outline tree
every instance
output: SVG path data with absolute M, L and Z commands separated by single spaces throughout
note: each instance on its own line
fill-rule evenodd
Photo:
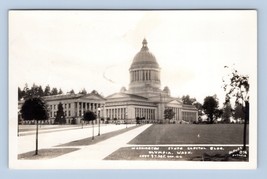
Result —
M 57 88 L 52 88 L 51 93 L 51 95 L 57 95 L 58 93 L 58 92 Z
M 21 100 L 22 99 L 24 95 L 23 96 L 23 92 L 20 88 L 19 86 L 18 89 L 18 100 Z
M 95 113 L 91 111 L 87 110 L 89 111 L 85 111 L 83 115 L 83 119 L 84 121 L 88 121 L 88 122 L 92 121 L 92 140 L 94 140 L 94 128 L 93 121 L 96 120 L 97 117 Z
M 164 112 L 164 119 L 166 119 L 170 120 L 174 117 L 175 113 L 172 109 L 165 109 Z
M 136 117 L 136 124 L 140 124 L 140 117 Z
M 34 82 L 33 85 L 30 90 L 30 96 L 38 96 L 39 87 L 37 85 L 36 86 Z M 40 96 L 39 95 L 39 97 L 40 97 Z
M 84 87 L 79 93 L 80 94 L 85 94 L 83 95 L 87 94 L 87 92 Z
M 38 87 L 38 94 L 37 92 L 38 96 L 43 97 L 44 96 L 44 92 L 41 85 Z
M 204 100 L 203 106 L 202 106 L 204 110 L 205 114 L 207 114 L 209 118 L 209 123 L 212 124 L 214 120 L 213 116 L 214 116 L 216 109 L 218 109 L 218 101 L 217 101 L 215 96 L 207 96 Z
M 43 120 L 47 120 L 49 118 L 47 106 L 45 102 L 42 98 L 38 97 L 33 97 L 26 100 L 25 101 L 20 111 L 21 115 L 24 120 L 35 120 L 36 122 L 36 146 L 35 155 L 38 155 L 38 127 L 39 121 Z
M 48 96 L 51 95 L 50 86 L 48 84 L 45 88 L 44 92 L 44 96 Z
M 58 94 L 63 94 L 63 92 L 61 88 L 60 87 Z
M 90 93 L 95 94 L 99 94 L 96 90 L 92 90 L 92 92 Z
M 190 96 L 188 95 L 184 96 L 182 96 L 182 98 L 183 104 L 190 105 L 192 105 L 195 101 L 196 103 L 196 99 L 194 98 L 190 98 Z
M 26 99 L 31 97 L 31 90 L 29 88 L 27 83 L 26 82 L 24 89 L 23 88 L 24 94 L 23 98 L 24 97 Z
M 56 115 L 55 122 L 53 123 L 58 124 L 66 124 L 65 113 L 64 115 L 63 106 L 61 102 L 58 104 L 58 110 Z
M 193 105 L 198 109 L 198 113 L 199 117 L 201 114 L 202 116 L 203 110 L 202 104 L 196 101 L 196 102 L 193 103 Z
M 245 112 L 243 110 L 243 106 L 237 103 L 235 106 L 234 113 L 234 117 L 237 121 L 239 119 L 244 120 L 245 118 Z
M 215 119 L 218 119 L 222 117 L 223 113 L 223 109 L 221 109 L 217 108 L 217 110 L 216 108 L 214 113 Z
M 117 118 L 114 118 L 113 120 L 117 125 Z
M 230 117 L 232 117 L 232 108 L 230 102 L 228 102 L 224 105 L 222 117 L 223 118 L 223 122 L 226 123 L 230 123 Z
M 72 89 L 73 90 L 69 91 L 69 94 L 75 94 L 75 91 Z
M 244 127 L 243 132 L 243 150 L 246 150 L 246 138 L 247 138 L 246 134 L 247 128 L 247 124 L 249 120 L 249 86 L 250 88 L 249 82 L 249 78 L 247 75 L 243 75 L 239 74 L 237 70 L 233 68 L 232 68 L 226 79 L 223 79 L 224 87 L 223 85 L 224 90 L 226 93 L 225 101 L 230 103 L 231 99 L 234 99 L 236 104 L 240 104 L 242 107 L 243 111 L 245 115 Z M 229 69 L 228 66 L 225 66 L 226 69 Z

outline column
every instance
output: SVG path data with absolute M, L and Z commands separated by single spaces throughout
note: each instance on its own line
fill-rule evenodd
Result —
M 146 80 L 146 70 L 144 70 L 143 73 L 143 80 Z
M 81 104 L 81 116 L 82 116 L 84 112 L 84 108 L 82 107 L 84 107 L 84 103 L 82 101 Z
M 146 77 L 146 71 L 144 69 L 143 74 L 143 80 L 147 80 Z

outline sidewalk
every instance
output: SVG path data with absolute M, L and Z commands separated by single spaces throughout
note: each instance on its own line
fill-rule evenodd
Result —
M 56 133 L 53 129 L 45 130 L 48 132 L 39 134 L 38 140 L 39 140 L 38 146 L 39 149 L 50 148 L 55 146 L 60 145 L 73 141 L 82 139 L 87 138 L 92 136 L 92 128 L 88 126 L 82 129 L 80 125 L 80 128 L 75 129 L 71 130 L 64 130 L 56 131 Z M 35 134 L 31 134 L 33 135 L 27 135 L 18 137 L 18 154 L 24 153 L 35 150 Z M 126 128 L 126 126 L 124 125 L 108 125 L 104 126 L 101 126 L 100 131 L 101 135 L 102 134 Z M 98 126 L 94 125 L 94 136 L 97 136 L 98 132 Z M 128 123 L 128 127 L 135 126 L 135 124 L 129 125 Z
M 86 128 L 90 128 L 93 126 L 91 125 L 63 125 L 61 126 L 57 125 L 45 126 L 39 125 L 38 131 L 39 129 L 39 134 L 44 133 L 54 132 L 68 130 L 72 130 Z M 31 135 L 35 135 L 36 133 L 36 125 L 32 125 L 30 129 L 21 129 L 20 133 L 19 131 L 19 136 Z M 101 127 L 107 126 L 107 124 L 101 124 Z M 96 127 L 97 127 L 97 124 L 93 125 Z
M 90 161 L 95 160 L 102 160 L 113 152 L 122 147 L 126 146 L 129 141 L 131 140 L 146 129 L 152 125 L 144 125 L 137 128 L 116 136 L 93 145 L 86 146 L 82 146 L 80 147 L 81 149 L 77 151 L 66 154 L 49 160 L 58 160 L 62 161 L 64 160 L 68 161 L 73 160 L 86 160 Z

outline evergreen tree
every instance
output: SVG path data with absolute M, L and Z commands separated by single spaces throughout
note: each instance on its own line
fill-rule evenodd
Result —
M 72 89 L 72 90 L 68 92 L 71 94 L 75 94 L 75 91 Z
M 44 92 L 41 85 L 38 87 L 38 96 L 43 97 L 44 96 Z
M 34 82 L 30 90 L 30 95 L 33 96 L 37 97 L 38 95 L 39 87 L 36 85 L 35 84 Z M 40 97 L 40 96 L 39 95 L 39 97 Z
M 51 91 L 49 90 L 51 90 L 49 85 L 48 84 L 45 88 L 44 92 L 44 96 L 48 96 L 51 95 Z
M 84 87 L 79 93 L 80 94 L 85 94 L 83 95 L 87 94 L 87 92 Z
M 51 95 L 57 95 L 58 93 L 58 92 L 57 88 L 52 88 L 51 93 Z
M 58 94 L 63 94 L 63 92 L 61 88 L 60 87 Z
M 53 123 L 58 124 L 66 124 L 66 121 L 64 112 L 62 103 L 60 102 L 58 105 L 58 110 L 56 115 L 55 122 Z

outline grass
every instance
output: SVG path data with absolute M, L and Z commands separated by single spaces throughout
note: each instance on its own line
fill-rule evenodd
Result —
M 20 154 L 18 155 L 18 159 L 23 160 L 34 160 L 45 159 L 49 159 L 63 155 L 80 149 L 76 148 L 52 148 L 50 149 L 42 149 L 38 150 L 38 155 L 35 155 L 35 151 L 31 151 L 26 153 Z
M 158 124 L 159 125 L 153 125 L 140 134 L 128 143 L 129 144 L 147 145 L 154 144 L 152 145 L 161 144 L 243 144 L 243 124 L 217 124 L 195 125 L 194 124 L 190 125 L 164 124 L 163 125 Z M 248 135 L 248 129 L 247 131 L 247 137 Z M 248 142 L 248 136 L 247 138 L 247 144 Z
M 237 124 L 231 124 L 193 125 L 161 124 L 163 125 L 152 125 L 128 143 L 132 145 L 131 147 L 122 147 L 105 158 L 105 160 L 164 160 L 187 161 L 248 161 L 248 148 L 245 155 L 240 146 L 243 142 L 243 125 Z M 185 144 L 181 148 L 183 149 L 179 149 L 179 145 Z M 209 144 L 217 145 L 217 147 L 209 146 Z M 194 146 L 194 145 L 201 144 L 201 146 Z M 191 146 L 185 146 L 187 144 L 191 144 Z M 231 146 L 227 146 L 227 144 L 233 144 Z M 174 147 L 168 146 L 169 145 L 174 145 Z M 192 149 L 192 147 L 196 147 L 196 149 Z M 177 145 L 176 149 L 174 149 L 176 144 Z M 222 144 L 226 144 L 223 147 Z M 248 137 L 248 130 L 247 135 Z

